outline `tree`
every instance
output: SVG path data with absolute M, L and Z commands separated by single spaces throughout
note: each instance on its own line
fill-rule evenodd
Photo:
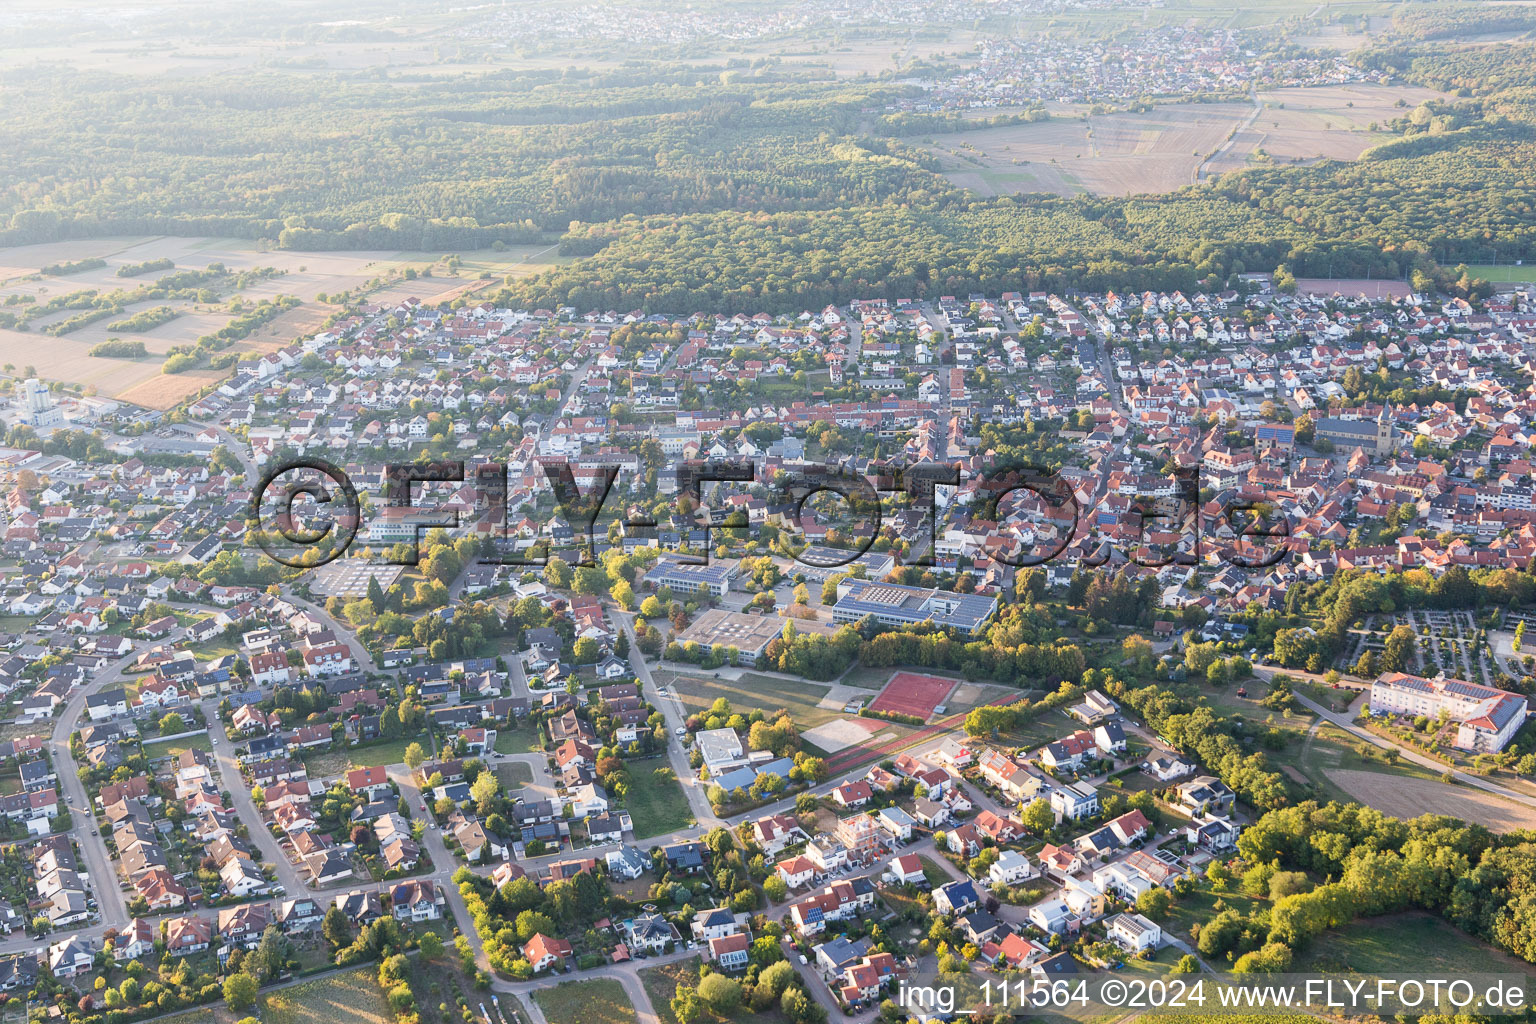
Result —
M 412 742 L 406 748 L 403 758 L 405 764 L 414 771 L 419 768 L 427 759 L 426 751 L 419 742 Z
M 341 911 L 339 907 L 333 905 L 327 910 L 322 923 L 322 934 L 333 947 L 340 949 L 350 945 L 353 940 L 351 924 L 345 913 Z
M 576 593 L 588 596 L 599 596 L 608 590 L 608 577 L 603 571 L 593 567 L 586 566 L 575 569 L 573 587 Z
M 624 580 L 620 580 L 613 583 L 610 592 L 612 598 L 623 610 L 631 610 L 634 605 L 634 593 L 630 583 Z
M 820 1008 L 815 1005 L 802 987 L 797 986 L 786 989 L 780 1003 L 781 1010 L 793 1024 L 805 1024 L 813 1019 L 825 1021 L 826 1015 L 824 1011 L 817 1013 Z
M 435 932 L 428 931 L 423 933 L 419 941 L 419 948 L 422 956 L 428 959 L 435 959 L 443 953 L 445 947 L 443 941 Z
M 558 556 L 550 556 L 545 566 L 543 574 L 546 582 L 552 587 L 562 589 L 570 587 L 572 576 L 570 565 Z
M 786 959 L 777 939 L 771 935 L 763 935 L 753 940 L 749 953 L 749 957 L 752 963 L 764 967 Z
M 470 788 L 470 794 L 480 808 L 485 809 L 496 797 L 499 790 L 499 784 L 494 772 L 485 769 L 475 779 Z
M 1186 668 L 1191 676 L 1203 676 L 1207 674 L 1209 667 L 1219 658 L 1219 649 L 1215 643 L 1194 643 L 1186 645 L 1184 663 Z
M 525 910 L 518 914 L 515 920 L 516 931 L 519 941 L 525 943 L 529 941 L 537 934 L 552 935 L 556 934 L 555 924 L 548 915 L 532 910 Z
M 1244 924 L 1242 917 L 1237 911 L 1229 909 L 1219 913 L 1201 928 L 1197 941 L 1197 947 L 1201 953 L 1211 956 L 1223 954 L 1234 947 L 1243 930 Z
M 381 614 L 387 609 L 387 598 L 377 577 L 370 575 L 367 590 L 367 599 L 372 605 L 375 614 Z
M 259 984 L 257 979 L 246 973 L 240 972 L 228 976 L 223 983 L 223 992 L 227 1005 L 234 1011 L 240 1011 L 253 1005 L 259 992 Z
M 1144 657 L 1151 657 L 1153 653 L 1153 645 L 1139 634 L 1131 634 L 1122 643 L 1122 652 L 1126 660 L 1134 664 Z
M 775 874 L 768 877 L 763 883 L 763 891 L 766 898 L 771 902 L 775 903 L 782 902 L 787 896 L 787 885 L 781 877 Z
M 1267 942 L 1261 949 L 1249 952 L 1238 958 L 1233 967 L 1234 973 L 1242 974 L 1251 973 L 1278 973 L 1288 971 L 1292 962 L 1292 951 L 1290 947 L 1278 941 Z
M 160 731 L 166 735 L 176 735 L 186 730 L 186 722 L 182 715 L 176 712 L 170 712 L 160 719 Z
M 766 993 L 766 1001 L 762 1004 L 766 1006 L 768 1001 L 778 1000 L 796 978 L 796 973 L 792 965 L 787 960 L 780 960 L 762 969 L 758 976 L 754 998 L 754 1003 L 758 1003 L 758 993 Z
M 704 1013 L 704 1006 L 695 988 L 688 986 L 680 985 L 675 988 L 675 993 L 670 1003 L 673 1014 L 681 1024 L 696 1024 L 702 1017 Z
M 1179 974 L 1189 974 L 1198 973 L 1200 969 L 1199 963 L 1196 957 L 1192 954 L 1184 954 L 1176 963 L 1172 968 L 1170 973 Z
M 1138 913 L 1154 921 L 1162 921 L 1170 911 L 1172 903 L 1172 897 L 1168 890 L 1159 886 L 1154 886 L 1141 894 L 1136 901 L 1136 909 Z
M 1417 640 L 1414 630 L 1409 625 L 1399 625 L 1388 635 L 1380 661 L 1382 669 L 1387 672 L 1396 672 L 1405 671 L 1411 664 Z
M 575 641 L 573 652 L 574 661 L 578 664 L 595 664 L 600 656 L 601 650 L 596 640 L 590 637 L 583 637 Z
M 1055 814 L 1048 801 L 1042 798 L 1037 798 L 1025 807 L 1021 815 L 1021 821 L 1028 830 L 1038 835 L 1046 832 L 1055 825 Z
M 713 973 L 701 979 L 697 987 L 698 995 L 710 1009 L 719 1016 L 729 1017 L 740 1005 L 742 995 L 740 982 L 724 974 Z
M 257 949 L 254 954 L 254 959 L 261 972 L 261 979 L 266 982 L 274 980 L 282 971 L 287 949 L 287 940 L 281 929 L 276 924 L 268 926 L 264 931 Z M 247 970 L 251 966 L 248 959 Z

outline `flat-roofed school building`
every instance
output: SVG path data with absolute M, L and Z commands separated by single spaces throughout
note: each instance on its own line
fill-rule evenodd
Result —
M 782 635 L 785 623 L 793 623 L 798 633 L 833 633 L 838 627 L 831 624 L 808 620 L 786 618 L 770 615 L 756 615 L 717 609 L 703 611 L 677 638 L 679 644 L 697 643 L 701 648 L 712 652 L 717 649 L 736 648 L 737 661 L 750 664 L 763 655 L 772 640 Z
M 734 570 L 728 565 L 697 565 L 665 560 L 658 561 L 642 578 L 642 585 L 652 590 L 658 590 L 665 587 L 676 593 L 687 594 L 704 593 L 723 598 L 728 592 Z
M 999 598 L 995 595 L 960 594 L 950 591 L 849 578 L 838 585 L 838 601 L 832 611 L 836 623 L 855 622 L 867 615 L 873 615 L 877 621 L 891 625 L 907 625 L 931 620 L 937 625 L 975 635 L 989 622 L 998 610 Z

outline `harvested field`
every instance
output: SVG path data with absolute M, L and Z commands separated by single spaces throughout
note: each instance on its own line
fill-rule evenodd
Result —
M 1435 781 L 1367 771 L 1333 770 L 1328 773 L 1331 780 L 1356 799 L 1386 813 L 1409 819 L 1426 813 L 1447 815 L 1482 825 L 1499 832 L 1536 828 L 1536 809 L 1463 784 L 1451 785 Z
M 167 271 L 125 278 L 115 276 L 122 265 L 169 258 L 178 270 L 201 269 L 218 262 L 235 271 L 271 266 L 282 273 L 251 283 L 237 293 L 221 294 L 216 302 L 153 300 L 127 305 L 123 314 L 91 323 L 58 338 L 39 335 L 42 327 L 73 315 L 71 310 L 36 319 L 26 331 L 0 330 L 0 363 L 34 367 L 42 378 L 96 387 L 100 394 L 152 408 L 167 409 L 228 375 L 228 371 L 196 370 L 170 376 L 159 371 L 168 350 L 220 329 L 234 316 L 225 303 L 237 297 L 249 303 L 291 294 L 302 303 L 258 328 L 231 351 L 263 355 L 317 330 L 338 307 L 327 299 L 346 293 L 390 304 L 414 297 L 429 304 L 466 296 L 499 284 L 506 277 L 534 272 L 557 260 L 554 249 L 546 244 L 464 253 L 456 270 L 444 262 L 442 253 L 398 251 L 308 252 L 263 249 L 247 240 L 162 236 L 73 241 L 0 249 L 0 301 L 11 295 L 31 295 L 37 302 L 84 289 L 105 292 L 151 285 Z M 150 307 L 168 305 L 180 315 L 175 319 L 143 332 L 109 331 L 107 324 Z M 110 337 L 143 342 L 149 357 L 138 360 L 87 356 L 90 347 Z M 64 276 L 38 277 L 41 266 L 91 258 L 105 259 L 107 266 Z M 420 272 L 431 268 L 432 276 L 404 277 L 407 269 Z
M 1191 183 L 1197 167 L 1253 109 L 1249 104 L 1173 104 L 1138 114 L 1124 113 L 998 127 L 937 137 L 933 146 L 949 179 L 984 195 L 1039 191 L 1067 195 L 1087 192 L 1106 196 L 1170 191 Z
M 898 672 L 892 676 L 886 686 L 869 706 L 873 710 L 912 715 L 926 720 L 933 712 L 935 707 L 943 703 L 958 681 L 954 679 L 906 672 Z
M 1410 108 L 1436 92 L 1416 87 L 1352 85 L 1271 90 L 1260 94 L 1257 115 L 1253 102 L 1164 104 L 1144 113 L 1113 113 L 1082 117 L 1074 108 L 1051 107 L 1054 120 L 941 135 L 921 140 L 939 157 L 945 174 L 956 184 L 985 195 L 1031 192 L 1110 195 L 1168 192 L 1192 183 L 1203 164 L 1207 176 L 1247 166 L 1256 159 L 1284 163 L 1330 158 L 1350 161 L 1390 136 L 1372 128 L 1404 113 L 1399 98 Z
M 1411 288 L 1405 281 L 1393 280 L 1297 278 L 1298 292 L 1330 296 L 1336 293 L 1347 298 L 1363 294 L 1371 299 L 1398 298 L 1404 297 L 1411 293 Z
M 1307 162 L 1318 159 L 1355 160 L 1367 149 L 1394 137 L 1379 128 L 1425 99 L 1441 95 L 1430 89 L 1359 84 L 1281 89 L 1260 93 L 1258 99 L 1263 108 L 1254 121 L 1234 134 L 1231 147 L 1210 161 L 1206 168 L 1207 176 L 1241 168 L 1261 153 L 1277 163 Z M 1406 107 L 1395 105 L 1400 98 Z

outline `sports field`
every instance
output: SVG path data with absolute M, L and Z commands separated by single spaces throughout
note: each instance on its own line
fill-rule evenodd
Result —
M 1523 265 L 1502 264 L 1493 265 L 1489 264 L 1468 265 L 1469 272 L 1475 277 L 1480 277 L 1497 284 L 1536 283 L 1536 263 L 1527 263 Z
M 925 720 L 933 714 L 935 707 L 943 703 L 958 681 L 953 679 L 907 672 L 898 672 L 892 676 L 886 686 L 869 706 L 872 710 L 890 712 L 916 716 Z

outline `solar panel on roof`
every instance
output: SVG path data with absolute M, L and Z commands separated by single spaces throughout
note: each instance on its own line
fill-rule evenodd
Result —
M 1392 681 L 1392 685 L 1404 688 L 1411 689 L 1426 693 L 1433 692 L 1433 688 L 1428 681 L 1417 677 L 1409 676 L 1404 676 L 1400 678 Z
M 865 587 L 858 596 L 862 600 L 874 603 L 890 605 L 900 605 L 907 595 L 906 591 L 890 586 L 876 586 Z

